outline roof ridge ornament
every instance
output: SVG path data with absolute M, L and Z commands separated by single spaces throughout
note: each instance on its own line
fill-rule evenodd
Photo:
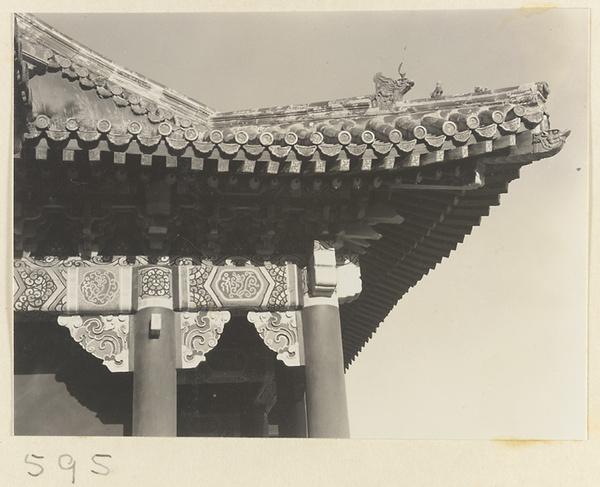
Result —
M 438 99 L 442 97 L 443 93 L 443 88 L 440 81 L 437 81 L 434 89 L 430 95 L 431 100 L 432 99 Z
M 375 83 L 375 88 L 374 105 L 383 110 L 391 110 L 395 107 L 396 103 L 402 101 L 403 97 L 414 85 L 414 81 L 407 78 L 405 73 L 401 72 L 402 64 L 404 63 L 400 63 L 398 70 L 400 78 L 396 80 L 385 76 L 380 71 L 372 78 Z

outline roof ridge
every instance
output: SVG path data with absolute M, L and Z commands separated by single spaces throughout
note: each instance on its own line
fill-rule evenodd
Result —
M 119 65 L 113 61 L 74 40 L 30 14 L 20 13 L 15 13 L 16 26 L 15 31 L 15 36 L 22 36 L 32 42 L 40 45 L 41 49 L 35 54 L 40 56 L 31 55 L 27 60 L 33 64 L 47 66 L 53 54 L 77 64 L 84 62 L 101 77 L 107 78 L 109 82 L 123 89 L 134 92 L 151 101 L 167 105 L 174 111 L 178 111 L 187 116 L 194 115 L 205 121 L 211 116 L 218 113 L 214 108 L 180 93 L 158 82 L 152 80 L 132 70 Z
M 392 115 L 407 115 L 459 108 L 459 106 L 488 105 L 512 103 L 516 104 L 543 105 L 549 92 L 547 82 L 533 82 L 507 88 L 491 89 L 476 87 L 473 92 L 451 95 L 435 98 L 423 98 L 399 101 L 391 109 L 383 109 L 376 106 L 375 101 L 375 94 L 300 104 L 296 104 L 213 113 L 209 119 L 212 125 L 218 126 L 236 121 L 243 125 L 257 124 L 264 120 L 270 120 L 273 124 L 278 119 L 282 119 L 281 124 L 285 124 L 287 119 L 300 116 L 307 120 L 329 119 L 355 117 L 368 117 Z

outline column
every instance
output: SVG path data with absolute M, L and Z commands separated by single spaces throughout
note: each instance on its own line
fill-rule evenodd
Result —
M 345 384 L 341 328 L 337 294 L 330 297 L 306 297 L 302 314 L 304 338 L 305 358 L 308 436 L 322 438 L 349 438 L 349 426 Z
M 134 317 L 133 330 L 134 337 L 133 344 L 134 373 L 133 390 L 133 416 L 132 435 L 137 436 L 177 436 L 177 391 L 175 315 L 173 308 L 172 276 L 169 268 L 147 266 L 138 269 L 138 311 Z
M 138 311 L 134 318 L 134 366 L 133 395 L 133 419 L 132 432 L 133 436 L 177 436 L 177 386 L 174 319 L 174 311 L 165 308 L 155 307 L 149 307 Z M 155 327 L 158 319 L 160 320 L 160 329 L 158 337 L 151 329 L 153 319 Z

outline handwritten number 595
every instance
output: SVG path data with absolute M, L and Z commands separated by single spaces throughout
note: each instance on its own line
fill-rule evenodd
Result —
M 33 477 L 38 477 L 43 474 L 45 470 L 42 464 L 45 457 L 33 454 L 27 454 L 25 457 L 25 464 L 29 466 L 27 474 Z M 91 459 L 95 466 L 90 470 L 92 474 L 105 476 L 109 475 L 110 471 L 109 467 L 104 463 L 108 458 L 112 458 L 111 455 L 105 454 L 94 454 Z M 63 454 L 58 457 L 58 465 L 61 470 L 71 470 L 71 483 L 75 484 L 76 476 L 76 461 L 70 454 Z

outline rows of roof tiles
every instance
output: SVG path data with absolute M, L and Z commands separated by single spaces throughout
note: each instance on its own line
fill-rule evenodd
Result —
M 246 145 L 316 146 L 325 143 L 347 146 L 354 144 L 371 144 L 379 141 L 398 145 L 412 140 L 423 141 L 435 146 L 438 140 L 451 139 L 458 143 L 465 143 L 473 132 L 484 138 L 491 138 L 499 128 L 502 132 L 516 132 L 522 123 L 537 124 L 542 120 L 543 107 L 539 105 L 529 106 L 508 103 L 464 108 L 459 105 L 453 109 L 416 113 L 389 114 L 373 117 L 330 119 L 320 122 L 295 123 L 272 126 L 248 126 L 228 127 L 221 129 L 203 130 L 189 120 L 179 118 L 175 124 L 173 112 L 160 110 L 156 104 L 150 102 L 142 106 L 130 105 L 136 114 L 147 114 L 152 125 L 146 125 L 135 119 L 125 125 L 121 123 L 113 125 L 111 120 L 105 119 L 94 121 L 87 119 L 52 119 L 41 113 L 34 122 L 35 128 L 49 131 L 49 135 L 57 140 L 65 137 L 70 132 L 75 132 L 85 140 L 95 140 L 102 134 L 106 134 L 118 145 L 126 144 L 135 136 L 145 145 L 155 146 L 163 136 L 175 149 L 180 149 L 185 144 L 197 141 L 205 142 Z M 131 95 L 131 99 L 139 102 L 138 95 Z
M 75 139 L 89 145 L 105 139 L 118 152 L 127 151 L 132 143 L 143 153 L 150 154 L 163 144 L 174 155 L 180 155 L 189 148 L 196 157 L 209 157 L 216 148 L 221 159 L 240 158 L 257 159 L 267 154 L 270 159 L 281 160 L 306 159 L 315 156 L 327 159 L 344 159 L 368 157 L 383 157 L 391 153 L 400 155 L 412 153 L 421 154 L 456 148 L 460 153 L 457 158 L 466 157 L 467 153 L 460 149 L 477 142 L 491 140 L 533 128 L 543 120 L 543 111 L 539 106 L 534 108 L 508 104 L 467 110 L 440 111 L 419 115 L 384 116 L 358 120 L 331 120 L 318 124 L 295 124 L 285 127 L 253 127 L 217 129 L 201 131 L 192 126 L 177 128 L 165 121 L 158 121 L 149 128 L 138 120 L 114 124 L 109 120 L 52 119 L 43 114 L 37 116 L 24 137 L 31 140 L 45 137 L 54 143 Z
M 179 150 L 185 145 L 196 141 L 247 146 L 315 146 L 327 143 L 347 147 L 382 142 L 393 143 L 405 149 L 411 140 L 425 141 L 434 146 L 445 136 L 461 144 L 474 131 L 485 138 L 496 125 L 507 131 L 513 131 L 520 120 L 535 122 L 540 116 L 547 91 L 544 83 L 494 90 L 482 90 L 464 95 L 449 96 L 434 100 L 427 99 L 401 103 L 390 113 L 371 107 L 372 97 L 361 97 L 308 104 L 223 113 L 219 113 L 200 103 L 178 94 L 135 73 L 128 72 L 41 23 L 25 17 L 22 22 L 30 22 L 22 37 L 29 40 L 29 56 L 50 71 L 61 71 L 65 78 L 78 82 L 82 89 L 95 90 L 100 98 L 112 98 L 118 107 L 129 107 L 134 115 L 144 115 L 151 124 L 150 130 L 136 118 L 126 127 L 120 126 L 113 129 L 110 120 L 97 120 L 96 127 L 88 126 L 78 132 L 83 139 L 95 137 L 93 132 L 108 133 L 116 145 L 123 145 L 136 135 L 143 145 L 155 146 L 157 138 L 162 135 L 173 150 Z M 83 122 L 68 120 L 67 126 L 53 131 L 50 136 L 61 138 L 72 127 Z M 203 130 L 207 121 L 213 130 Z M 181 116 L 182 111 L 192 116 Z

